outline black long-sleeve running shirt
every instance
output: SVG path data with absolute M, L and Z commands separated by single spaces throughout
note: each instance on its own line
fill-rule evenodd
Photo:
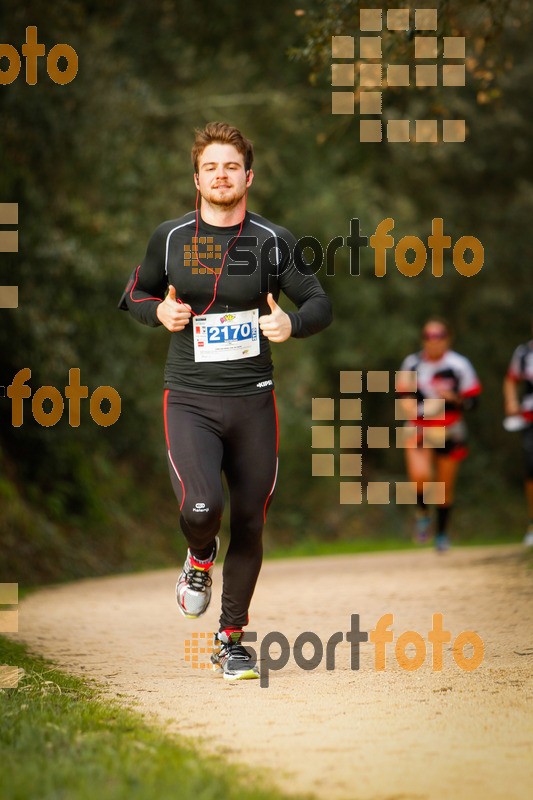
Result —
M 156 313 L 157 306 L 164 298 L 169 285 L 174 285 L 177 298 L 190 305 L 194 313 L 202 316 L 214 297 L 215 275 L 203 266 L 219 269 L 228 245 L 230 249 L 218 281 L 215 300 L 206 313 L 228 314 L 257 308 L 260 316 L 271 312 L 266 295 L 271 292 L 276 302 L 282 290 L 299 310 L 287 312 L 291 321 L 293 337 L 302 338 L 318 332 L 329 325 L 332 319 L 331 305 L 317 278 L 306 265 L 294 236 L 287 230 L 254 213 L 246 212 L 241 232 L 236 241 L 240 226 L 218 227 L 199 221 L 196 244 L 196 212 L 190 212 L 179 219 L 166 221 L 157 228 L 150 239 L 144 260 L 133 272 L 119 305 L 122 309 L 128 309 L 138 321 L 154 327 L 161 324 Z M 171 333 L 165 372 L 165 387 L 201 394 L 245 395 L 273 390 L 270 342 L 260 331 L 260 355 L 224 361 L 197 362 L 194 355 L 193 326 L 196 317 L 192 316 L 183 330 Z

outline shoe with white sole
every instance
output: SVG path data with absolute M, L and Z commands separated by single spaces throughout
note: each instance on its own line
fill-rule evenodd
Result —
M 217 556 L 220 542 L 217 535 L 212 555 L 208 560 L 199 560 L 194 557 L 189 549 L 185 563 L 176 585 L 176 596 L 178 607 L 185 617 L 195 619 L 201 616 L 208 608 L 211 598 L 211 587 L 212 583 L 211 572 Z

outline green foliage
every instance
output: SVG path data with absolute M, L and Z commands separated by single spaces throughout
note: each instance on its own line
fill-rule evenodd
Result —
M 163 220 L 188 212 L 194 203 L 190 150 L 193 129 L 219 117 L 239 126 L 255 142 L 255 179 L 249 207 L 291 229 L 298 236 L 313 235 L 325 246 L 336 236 L 348 237 L 350 218 L 360 218 L 363 235 L 370 236 L 383 218 L 393 217 L 395 241 L 408 234 L 427 241 L 433 218 L 441 217 L 453 243 L 463 235 L 477 236 L 485 248 L 485 264 L 478 275 L 468 279 L 456 273 L 448 250 L 442 279 L 431 277 L 429 265 L 417 279 L 400 275 L 389 250 L 387 276 L 376 278 L 371 248 L 361 250 L 361 275 L 350 275 L 346 246 L 337 251 L 335 276 L 318 273 L 333 301 L 336 322 L 319 336 L 274 347 L 282 435 L 280 477 L 266 537 L 272 545 L 315 535 L 334 540 L 352 529 L 354 516 L 367 532 L 384 523 L 374 510 L 338 506 L 338 481 L 310 477 L 311 397 L 337 397 L 340 369 L 397 369 L 404 355 L 418 347 L 418 331 L 428 314 L 445 313 L 456 330 L 456 348 L 472 359 L 485 388 L 480 409 L 470 417 L 474 455 L 461 474 L 480 487 L 475 503 L 497 482 L 503 511 L 512 487 L 520 487 L 519 439 L 501 431 L 501 383 L 513 348 L 530 334 L 532 243 L 527 234 L 533 206 L 530 53 L 531 7 L 522 1 L 440 2 L 439 35 L 466 35 L 468 75 L 466 88 L 388 90 L 385 117 L 416 116 L 421 109 L 436 117 L 459 116 L 467 119 L 467 142 L 447 145 L 358 143 L 358 117 L 332 116 L 329 73 L 331 34 L 357 35 L 359 3 L 312 0 L 298 17 L 299 3 L 276 4 L 266 11 L 253 4 L 156 0 L 151 5 L 65 0 L 55 3 L 5 1 L 0 11 L 0 39 L 21 49 L 27 25 L 34 24 L 46 49 L 65 41 L 79 52 L 79 73 L 71 83 L 60 87 L 47 78 L 45 59 L 39 60 L 37 85 L 26 85 L 23 68 L 16 82 L 1 87 L 0 200 L 19 203 L 20 253 L 0 256 L 0 285 L 19 284 L 20 308 L 1 311 L 0 352 L 2 384 L 8 385 L 19 368 L 30 367 L 32 392 L 44 384 L 64 392 L 70 367 L 78 367 L 90 394 L 100 385 L 114 386 L 122 398 L 121 420 L 107 429 L 94 424 L 84 400 L 80 427 L 70 428 L 67 412 L 53 429 L 36 424 L 27 399 L 23 426 L 12 427 L 10 401 L 0 399 L 2 492 L 0 512 L 1 580 L 36 581 L 175 560 L 178 520 L 167 475 L 162 428 L 162 377 L 167 341 L 165 330 L 144 329 L 115 307 L 131 270 L 142 258 L 150 233 Z M 401 475 L 404 468 L 398 452 L 364 453 L 367 474 Z M 384 44 L 387 58 L 408 64 L 413 55 L 410 35 L 389 34 Z M 375 399 L 364 408 L 371 424 L 393 425 L 393 400 Z M 487 506 L 482 525 L 491 528 L 497 515 Z

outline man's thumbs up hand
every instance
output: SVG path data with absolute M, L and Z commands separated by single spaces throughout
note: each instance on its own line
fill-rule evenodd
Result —
M 166 297 L 157 307 L 156 314 L 161 323 L 171 332 L 182 330 L 188 322 L 191 315 L 191 307 L 176 299 L 176 291 L 174 285 L 169 285 L 169 289 Z
M 270 314 L 259 316 L 259 325 L 264 335 L 272 342 L 282 342 L 290 337 L 292 330 L 291 322 L 289 317 L 274 300 L 273 296 L 270 292 L 267 297 L 268 304 L 271 310 Z

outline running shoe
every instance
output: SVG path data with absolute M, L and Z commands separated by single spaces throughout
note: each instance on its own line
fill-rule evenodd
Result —
M 428 542 L 430 537 L 431 522 L 431 515 L 428 513 L 417 513 L 415 517 L 414 528 L 414 541 L 418 544 L 423 544 Z
M 439 533 L 435 535 L 434 543 L 435 549 L 439 552 L 443 552 L 447 551 L 450 547 L 450 541 L 448 535 L 445 533 Z
M 207 561 L 199 560 L 194 557 L 189 549 L 185 563 L 176 585 L 176 595 L 178 607 L 185 617 L 194 619 L 200 617 L 208 608 L 211 598 L 211 587 L 212 583 L 211 572 L 217 556 L 220 542 L 217 535 L 212 555 Z
M 231 680 L 253 679 L 259 677 L 259 672 L 254 660 L 244 646 L 240 643 L 243 635 L 243 630 L 227 630 L 215 634 L 213 651 L 211 661 L 215 670 L 222 669 L 224 679 Z
M 533 547 L 533 521 L 528 527 L 523 542 L 524 545 Z

